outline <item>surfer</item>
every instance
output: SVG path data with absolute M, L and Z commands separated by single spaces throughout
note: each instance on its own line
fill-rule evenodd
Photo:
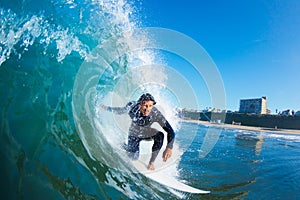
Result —
M 164 134 L 156 129 L 152 128 L 151 125 L 156 121 L 167 133 L 167 145 L 165 150 L 163 153 L 163 161 L 167 161 L 167 159 L 171 157 L 175 134 L 173 129 L 169 123 L 158 109 L 154 106 L 156 102 L 151 94 L 148 93 L 141 95 L 137 102 L 133 101 L 129 102 L 125 107 L 113 107 L 107 106 L 102 104 L 101 107 L 105 110 L 118 114 L 123 114 L 128 113 L 132 121 L 131 125 L 129 129 L 128 139 L 128 143 L 125 149 L 128 153 L 129 157 L 134 160 L 137 160 L 139 156 L 139 145 L 142 140 L 154 140 L 151 157 L 148 166 L 148 170 L 155 170 L 154 162 L 159 152 L 163 145 L 164 138 Z

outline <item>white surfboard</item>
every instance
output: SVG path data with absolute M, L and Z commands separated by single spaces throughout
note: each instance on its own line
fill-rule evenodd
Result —
M 151 154 L 151 149 L 154 141 L 147 141 L 143 140 L 140 144 L 140 155 L 138 160 L 131 162 L 138 172 L 155 181 L 170 188 L 183 192 L 198 194 L 207 194 L 211 192 L 192 187 L 179 181 L 171 174 L 173 171 L 172 167 L 177 167 L 171 164 L 176 162 L 176 160 L 183 154 L 179 150 L 178 146 L 175 142 L 173 149 L 172 156 L 167 162 L 163 162 L 162 157 L 162 153 L 165 148 L 167 142 L 165 137 L 164 145 L 159 153 L 155 162 L 155 170 L 148 170 L 147 167 Z
M 197 194 L 207 194 L 211 192 L 209 191 L 201 190 L 190 186 L 183 183 L 179 181 L 175 178 L 166 174 L 165 171 L 166 170 L 153 170 L 155 171 L 148 170 L 146 164 L 138 160 L 139 161 L 132 161 L 132 162 L 134 166 L 139 172 L 143 174 L 147 177 L 161 184 L 171 188 L 175 189 L 179 191 Z

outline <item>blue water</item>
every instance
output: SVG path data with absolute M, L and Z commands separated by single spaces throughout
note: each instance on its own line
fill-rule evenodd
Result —
M 252 132 L 232 129 L 222 129 L 219 140 L 212 151 L 204 158 L 199 157 L 199 148 L 203 142 L 205 134 L 208 128 L 200 125 L 196 136 L 190 147 L 183 156 L 180 164 L 181 174 L 182 178 L 191 182 L 194 186 L 211 190 L 212 193 L 201 198 L 206 199 L 231 199 L 235 198 L 242 199 L 300 199 L 299 187 L 300 167 L 300 136 L 271 133 Z M 182 129 L 188 129 L 199 125 L 193 124 L 185 124 Z M 197 196 L 191 196 L 191 199 L 197 199 Z
M 261 133 L 214 129 L 187 123 L 180 123 L 172 108 L 179 103 L 172 92 L 166 90 L 170 76 L 169 71 L 158 67 L 165 64 L 158 51 L 149 49 L 147 44 L 151 43 L 151 38 L 142 32 L 126 37 L 127 33 L 143 26 L 143 22 L 139 21 L 140 14 L 131 2 L 106 0 L 100 1 L 46 0 L 42 2 L 35 0 L 14 1 L 2 0 L 0 4 L 0 121 L 1 199 L 199 199 L 230 198 L 263 199 L 282 198 L 299 199 L 299 162 L 300 136 L 279 135 L 275 133 Z M 177 134 L 176 141 L 183 156 L 173 163 L 171 172 L 180 180 L 195 187 L 212 191 L 209 195 L 200 196 L 181 193 L 162 186 L 135 172 L 118 148 L 126 138 L 128 123 L 128 118 L 120 118 L 99 110 L 99 104 L 103 102 L 110 105 L 121 105 L 137 97 L 144 91 L 152 91 Z M 140 71 L 136 66 L 142 66 Z

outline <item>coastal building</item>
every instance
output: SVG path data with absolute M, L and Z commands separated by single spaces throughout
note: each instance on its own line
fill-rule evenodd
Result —
M 285 110 L 280 113 L 282 114 L 280 115 L 289 116 L 293 115 L 293 111 L 289 109 Z
M 242 113 L 246 113 L 263 114 L 267 114 L 267 97 L 264 96 L 260 98 L 248 99 L 241 99 L 240 101 L 240 105 L 239 112 Z

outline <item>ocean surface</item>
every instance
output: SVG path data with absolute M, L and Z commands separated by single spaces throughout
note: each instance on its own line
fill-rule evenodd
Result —
M 1 0 L 0 5 L 0 131 L 0 147 L 1 199 L 233 199 L 300 199 L 300 136 L 222 129 L 181 122 L 173 108 L 181 104 L 176 99 L 176 94 L 169 89 L 170 72 L 161 66 L 166 64 L 160 50 L 149 49 L 149 44 L 155 43 L 149 35 L 143 31 L 142 10 L 131 3 L 124 0 L 115 1 L 73 0 Z M 158 102 L 157 106 L 161 109 L 176 131 L 176 144 L 172 159 L 166 165 L 170 175 L 185 183 L 198 188 L 212 191 L 207 195 L 192 195 L 173 190 L 148 179 L 133 168 L 120 146 L 126 140 L 129 121 L 128 117 L 114 115 L 100 109 L 101 103 L 117 106 L 125 105 L 127 101 L 135 99 L 142 93 L 150 90 Z M 149 155 L 146 150 L 141 156 Z
M 266 133 L 222 128 L 218 141 L 214 147 L 205 158 L 201 158 L 201 152 L 199 149 L 203 143 L 209 127 L 205 127 L 200 125 L 186 123 L 181 127 L 185 135 L 188 130 L 198 126 L 197 133 L 191 145 L 184 154 L 179 165 L 180 173 L 180 177 L 193 185 L 193 186 L 202 188 L 213 191 L 208 195 L 201 196 L 200 199 L 300 199 L 300 192 L 298 188 L 300 181 L 299 179 L 300 175 L 300 136 L 294 135 L 279 134 L 275 132 L 270 132 Z M 191 195 L 189 199 L 197 199 L 200 197 Z

